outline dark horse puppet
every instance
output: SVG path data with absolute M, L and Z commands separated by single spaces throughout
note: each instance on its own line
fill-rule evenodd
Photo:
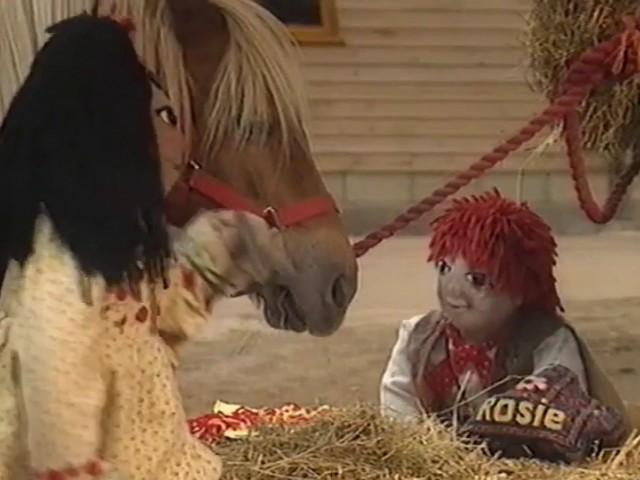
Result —
M 176 177 L 172 165 L 181 164 L 185 144 L 177 114 L 159 85 L 139 61 L 126 26 L 111 19 L 80 15 L 51 26 L 49 39 L 37 55 L 27 76 L 10 105 L 0 131 L 0 265 L 6 272 L 0 303 L 0 480 L 108 478 L 134 480 L 214 480 L 220 476 L 219 458 L 189 435 L 174 373 L 175 358 L 165 339 L 190 337 L 205 321 L 212 302 L 223 295 L 235 295 L 269 282 L 284 254 L 282 239 L 261 218 L 249 214 L 217 211 L 200 213 L 171 242 L 163 220 L 163 199 Z

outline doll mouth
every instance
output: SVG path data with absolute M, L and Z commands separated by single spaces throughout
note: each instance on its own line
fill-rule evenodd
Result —
M 454 302 L 447 300 L 445 303 L 446 307 L 450 308 L 450 309 L 459 311 L 460 310 L 464 310 L 469 309 L 469 307 L 468 303 L 464 302 Z

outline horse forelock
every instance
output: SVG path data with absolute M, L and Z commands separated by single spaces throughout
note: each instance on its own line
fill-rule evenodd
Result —
M 226 22 L 228 33 L 227 49 L 222 57 L 209 93 L 203 117 L 204 125 L 203 147 L 207 158 L 214 158 L 218 149 L 231 139 L 239 149 L 248 144 L 266 144 L 271 133 L 277 132 L 282 154 L 278 157 L 281 162 L 288 161 L 293 141 L 307 149 L 310 144 L 308 125 L 309 116 L 304 84 L 300 68 L 300 60 L 297 49 L 287 29 L 269 12 L 252 0 L 208 0 L 210 4 L 219 9 Z

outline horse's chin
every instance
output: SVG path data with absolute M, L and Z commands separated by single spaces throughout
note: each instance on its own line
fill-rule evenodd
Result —
M 300 311 L 290 291 L 284 287 L 280 286 L 268 286 L 260 289 L 253 297 L 257 304 L 261 307 L 265 319 L 268 325 L 275 329 L 289 331 L 296 333 L 306 333 L 309 329 L 303 314 Z
M 274 329 L 288 331 L 296 333 L 308 333 L 313 336 L 318 337 L 324 337 L 332 335 L 338 328 L 341 322 L 336 324 L 332 322 L 329 324 L 319 321 L 315 318 L 313 314 L 305 314 L 305 311 L 298 304 L 291 290 L 285 287 L 277 285 L 263 286 L 258 292 L 252 295 L 253 300 L 261 307 L 265 319 L 268 325 Z

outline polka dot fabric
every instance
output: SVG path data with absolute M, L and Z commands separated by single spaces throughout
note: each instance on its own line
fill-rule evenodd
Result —
M 152 321 L 141 324 L 136 321 L 126 322 L 125 329 L 113 328 L 105 335 L 103 349 L 106 367 L 112 372 L 112 395 L 110 399 L 105 432 L 105 457 L 128 474 L 128 478 L 135 480 L 159 479 L 194 480 L 218 478 L 221 470 L 220 460 L 207 448 L 190 434 L 177 386 L 174 372 L 177 362 L 175 355 L 157 335 L 151 333 Z M 145 326 L 149 329 L 146 335 L 142 332 Z M 133 315 L 140 309 L 131 308 Z
M 166 290 L 145 285 L 136 292 L 119 289 L 107 289 L 97 279 L 86 284 L 69 253 L 58 243 L 47 221 L 36 236 L 35 254 L 25 265 L 15 291 L 5 306 L 6 316 L 0 316 L 0 480 L 33 480 L 35 473 L 69 470 L 101 457 L 108 469 L 104 480 L 217 480 L 221 474 L 221 461 L 212 451 L 190 434 L 175 377 L 177 361 L 174 351 L 162 340 L 161 331 L 165 324 L 176 333 L 192 330 L 206 321 L 211 296 L 202 282 L 179 264 L 170 273 L 171 287 Z M 30 378 L 45 379 L 36 385 L 34 396 L 27 387 Z M 27 310 L 35 314 L 27 319 L 23 315 Z M 181 315 L 180 319 L 170 318 L 173 313 Z M 82 473 L 76 480 L 90 477 Z M 87 291 L 91 301 L 86 301 Z
M 494 360 L 496 345 L 492 342 L 488 342 L 482 345 L 474 345 L 466 343 L 458 330 L 450 324 L 444 328 L 444 339 L 446 343 L 447 357 L 426 372 L 425 377 L 426 384 L 435 400 L 439 405 L 447 404 L 449 399 L 455 396 L 468 373 L 474 374 L 479 380 L 481 387 L 486 388 L 491 384 L 494 372 Z
M 16 392 L 13 384 L 11 366 L 10 362 L 4 360 L 2 353 L 0 353 L 0 460 L 0 480 L 7 480 L 17 478 L 25 478 L 26 472 L 20 470 L 24 463 L 20 457 L 21 452 L 18 444 L 12 440 L 18 435 L 19 423 Z M 0 352 L 4 351 L 9 339 L 9 329 L 10 319 L 4 315 L 0 305 Z

